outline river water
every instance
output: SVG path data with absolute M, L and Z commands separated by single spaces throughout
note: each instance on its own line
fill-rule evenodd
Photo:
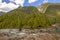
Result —
M 57 29 L 56 27 L 56 32 L 59 33 L 60 33 L 60 27 L 58 27 Z

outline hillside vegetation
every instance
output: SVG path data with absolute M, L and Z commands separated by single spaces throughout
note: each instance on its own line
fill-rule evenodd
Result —
M 20 7 L 14 10 L 9 12 L 6 14 L 1 15 L 0 18 L 0 28 L 3 28 L 1 29 L 6 28 L 18 28 L 19 29 L 24 28 L 28 28 L 32 29 L 41 28 L 48 27 L 56 23 L 60 23 L 60 16 L 56 15 L 55 17 L 55 15 L 53 16 L 49 14 L 46 14 L 51 12 L 48 12 L 44 14 L 40 12 L 39 12 L 37 8 L 32 6 L 28 6 L 26 7 Z M 50 14 L 55 14 L 55 11 L 54 11 Z M 58 10 L 60 11 L 59 8 Z

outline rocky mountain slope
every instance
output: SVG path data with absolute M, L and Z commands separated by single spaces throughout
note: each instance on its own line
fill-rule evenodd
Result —
M 37 7 L 40 12 L 45 13 L 54 11 L 58 11 L 59 14 L 60 12 L 59 13 L 60 9 L 60 3 L 46 3 L 44 4 L 38 5 L 38 7 Z
M 0 16 L 1 15 L 5 14 L 5 12 L 0 12 Z

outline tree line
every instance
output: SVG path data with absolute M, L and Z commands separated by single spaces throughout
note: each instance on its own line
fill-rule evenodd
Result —
M 45 13 L 43 14 L 38 11 L 37 8 L 32 7 L 33 8 L 30 7 L 28 7 L 32 9 L 31 10 L 29 9 L 30 12 L 27 11 L 23 12 L 25 9 L 24 10 L 22 9 L 23 10 L 20 9 L 14 10 L 10 12 L 9 12 L 6 14 L 1 15 L 0 18 L 0 29 L 7 28 L 16 28 L 20 29 L 25 28 L 35 29 L 40 28 L 48 27 L 56 23 L 60 23 L 60 16 L 57 15 L 53 16 Z M 27 8 L 26 10 L 28 10 Z M 22 11 L 19 11 L 20 10 Z

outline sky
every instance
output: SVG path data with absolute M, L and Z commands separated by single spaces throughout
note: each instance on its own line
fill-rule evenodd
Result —
M 43 1 L 47 2 L 49 0 L 32 0 L 34 1 L 30 0 L 24 0 L 20 3 L 23 7 L 23 5 L 26 6 L 37 6 L 39 4 L 43 3 Z M 10 3 L 11 0 L 2 0 L 2 2 Z M 17 0 L 17 2 L 21 2 L 19 1 Z M 15 4 L 13 1 L 11 2 Z M 22 2 L 23 2 L 23 3 L 22 4 Z
M 0 0 L 0 11 L 9 12 L 7 11 L 13 10 L 19 7 L 19 6 L 23 6 L 21 7 L 26 6 L 37 6 L 43 3 L 48 3 L 46 2 L 53 3 L 60 3 L 60 0 Z
M 24 0 L 21 2 L 23 6 L 24 5 L 24 6 L 37 6 L 38 4 L 42 4 L 43 2 L 60 2 L 60 0 L 33 0 L 33 1 L 32 0 Z M 10 1 L 12 1 L 12 0 L 2 0 L 2 2 L 10 3 Z M 17 2 L 20 2 L 19 0 L 17 0 Z M 15 2 L 11 2 L 15 4 Z M 14 1 L 14 0 L 13 0 Z M 30 1 L 30 2 L 29 2 Z M 22 2 L 23 2 L 23 3 Z

